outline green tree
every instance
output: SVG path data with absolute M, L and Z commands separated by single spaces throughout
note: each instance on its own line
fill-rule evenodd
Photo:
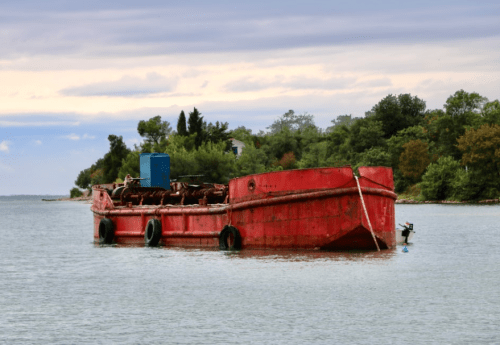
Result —
M 261 147 L 266 153 L 271 160 L 274 158 L 279 160 L 283 157 L 285 153 L 290 152 L 298 153 L 299 145 L 297 138 L 294 134 L 289 128 L 285 126 L 282 130 L 274 134 L 267 135 L 267 142 Z
M 226 153 L 226 148 L 225 143 L 221 142 L 217 143 L 205 142 L 194 152 L 197 166 L 197 174 L 205 175 L 208 182 L 221 183 L 226 183 L 233 177 L 236 170 L 235 167 L 235 155 Z
M 138 124 L 137 128 L 139 135 L 146 138 L 146 142 L 152 145 L 156 144 L 160 144 L 161 140 L 166 138 L 172 130 L 168 121 L 161 121 L 161 116 L 159 115 L 151 118 L 147 121 L 141 120 Z
M 81 191 L 76 187 L 75 187 L 70 190 L 70 198 L 82 197 L 81 196 L 83 195 L 82 191 Z
M 200 113 L 195 107 L 193 111 L 189 113 L 188 126 L 188 133 L 191 134 L 196 134 L 195 145 L 197 149 L 200 145 L 201 145 L 204 140 L 203 135 L 203 123 L 204 125 L 203 118 Z
M 303 153 L 308 151 L 311 145 L 321 141 L 326 141 L 327 137 L 326 133 L 323 133 L 320 129 L 315 126 L 310 126 L 301 130 L 295 131 L 294 134 L 298 141 L 299 147 L 299 152 L 301 157 Z
M 356 169 L 362 166 L 390 166 L 391 158 L 387 150 L 381 147 L 373 147 L 368 149 L 361 153 L 357 157 L 357 162 L 354 168 Z
M 382 128 L 385 138 L 389 138 L 401 130 L 408 127 L 418 125 L 422 123 L 424 118 L 426 105 L 425 102 L 417 97 L 413 97 L 409 94 L 401 94 L 397 96 L 390 94 L 380 101 L 372 110 L 375 114 L 373 117 L 376 121 L 380 121 L 382 124 Z
M 453 196 L 453 192 L 454 192 L 452 184 L 458 170 L 460 170 L 460 164 L 451 157 L 440 157 L 436 163 L 431 163 L 422 177 L 422 181 L 419 185 L 421 189 L 422 194 L 426 200 L 443 200 Z
M 332 120 L 331 121 L 333 125 L 333 126 L 327 128 L 327 132 L 331 132 L 336 126 L 342 126 L 344 125 L 348 127 L 352 125 L 353 123 L 359 119 L 362 119 L 359 117 L 352 117 L 352 114 L 346 115 L 348 114 L 344 115 L 338 115 L 336 119 Z
M 185 141 L 196 137 L 196 132 L 193 135 L 186 137 L 176 135 L 171 136 L 171 140 L 165 152 L 170 155 L 171 169 L 171 179 L 178 179 L 185 175 L 204 175 L 207 182 L 224 183 L 228 182 L 230 178 L 234 175 L 235 169 L 235 159 L 234 155 L 226 153 L 224 142 L 214 143 L 210 142 L 202 143 L 198 149 L 187 150 L 185 146 Z
M 372 110 L 368 111 L 365 112 L 365 116 L 363 117 L 368 118 L 376 115 L 375 111 L 374 111 L 372 107 Z M 356 119 L 358 119 L 357 117 Z
M 140 177 L 140 151 L 132 151 L 122 160 L 122 164 L 118 172 L 118 178 L 124 180 L 126 176 L 130 173 L 131 177 Z
M 207 124 L 205 122 L 203 126 L 204 137 L 204 141 L 209 141 L 213 143 L 217 143 L 222 142 L 226 145 L 226 151 L 230 149 L 231 145 L 230 136 L 228 130 L 228 126 L 229 126 L 227 122 L 221 124 L 218 120 L 214 126 L 212 123 Z
M 327 150 L 326 154 L 327 160 L 327 165 L 334 166 L 341 166 L 345 165 L 350 164 L 350 156 L 352 155 L 352 151 L 349 145 L 350 132 L 350 128 L 344 125 L 339 126 L 335 126 L 333 130 L 327 135 Z
M 170 135 L 168 144 L 167 148 L 162 152 L 169 153 L 170 149 L 174 148 L 177 149 L 182 147 L 183 148 L 188 152 L 192 151 L 196 149 L 195 144 L 195 142 L 197 135 L 196 133 L 185 136 L 183 136 L 176 134 Z
M 182 110 L 179 116 L 177 124 L 177 134 L 181 136 L 187 136 L 188 134 L 186 124 L 186 119 L 184 111 Z
M 469 201 L 484 198 L 498 198 L 498 191 L 494 185 L 492 189 L 488 188 L 488 181 L 486 177 L 475 171 L 468 171 L 462 168 L 463 169 L 458 169 L 451 183 L 452 194 L 452 198 L 456 200 L 461 200 Z
M 95 170 L 91 173 L 91 185 L 96 185 L 106 183 L 108 182 L 104 180 L 104 173 L 102 168 L 99 168 Z
M 425 115 L 426 106 L 426 102 L 416 96 L 412 97 L 411 94 L 399 94 L 398 99 L 402 114 L 406 123 L 404 125 L 405 129 L 407 127 L 421 125 L 423 122 Z
M 308 127 L 315 126 L 314 121 L 314 116 L 306 113 L 302 114 L 295 114 L 294 110 L 290 110 L 284 114 L 276 120 L 275 120 L 273 124 L 265 128 L 270 131 L 271 134 L 275 134 L 281 132 L 285 128 L 292 132 L 299 130 L 303 130 Z
M 428 136 L 425 129 L 421 126 L 413 126 L 402 130 L 387 140 L 387 150 L 391 157 L 391 166 L 394 170 L 399 169 L 400 157 L 404 150 L 403 145 L 407 143 L 412 140 L 419 140 L 428 144 Z
M 383 125 L 381 121 L 375 120 L 375 117 L 371 117 L 357 120 L 354 124 L 350 126 L 349 131 L 349 135 L 348 144 L 352 152 L 356 153 L 360 153 L 371 148 L 379 146 L 384 148 L 386 145 L 384 138 Z
M 389 139 L 387 141 L 387 151 L 391 159 L 390 164 L 393 169 L 395 186 L 396 193 L 405 192 L 407 188 L 420 180 L 420 174 L 418 178 L 414 178 L 410 171 L 410 170 L 415 168 L 407 160 L 413 153 L 404 147 L 410 142 L 420 142 L 428 146 L 427 155 L 420 157 L 422 159 L 436 156 L 430 153 L 434 146 L 433 143 L 429 144 L 427 135 L 424 128 L 420 126 L 412 126 L 400 131 Z M 406 152 L 402 161 L 408 164 L 403 163 L 403 173 L 400 169 L 401 157 L 405 151 Z
M 235 129 L 229 132 L 229 137 L 231 137 L 238 140 L 244 142 L 246 146 L 250 144 L 254 145 L 257 140 L 256 136 L 252 135 L 252 130 L 248 129 L 244 126 L 240 126 Z
M 327 149 L 328 143 L 325 141 L 314 143 L 308 146 L 308 150 L 302 154 L 302 158 L 297 163 L 298 168 L 302 169 L 307 168 L 324 167 L 329 165 L 327 161 L 328 156 L 327 155 Z
M 121 168 L 122 162 L 127 156 L 131 152 L 126 146 L 123 141 L 123 136 L 109 135 L 108 139 L 110 143 L 110 151 L 106 153 L 103 159 L 102 165 L 103 173 L 103 177 L 104 183 L 110 183 L 115 181 L 118 176 L 118 172 Z
M 170 173 L 171 179 L 175 180 L 179 180 L 181 176 L 190 175 L 194 175 L 198 174 L 198 167 L 195 156 L 195 150 L 189 151 L 184 147 L 175 145 L 168 145 L 166 152 L 170 157 Z
M 89 169 L 90 176 L 90 181 L 87 187 L 86 188 L 90 189 L 91 187 L 92 186 L 96 184 L 100 184 L 104 183 L 103 176 L 103 168 L 102 170 L 103 164 L 103 158 L 99 158 L 94 164 L 93 163 Z
M 486 103 L 482 109 L 482 114 L 483 122 L 487 124 L 495 124 L 500 125 L 500 104 L 499 100 L 497 100 L 490 102 Z
M 477 92 L 467 93 L 462 89 L 454 93 L 456 94 L 449 96 L 444 106 L 447 114 L 455 118 L 459 118 L 467 115 L 471 113 L 479 113 L 483 105 L 487 102 L 487 98 L 480 96 Z
M 328 142 L 327 144 L 328 134 L 322 131 L 315 126 L 309 126 L 301 130 L 295 131 L 294 134 L 298 144 L 296 159 L 297 159 L 296 167 L 305 168 L 327 166 L 327 152 Z
M 487 99 L 475 93 L 470 93 L 460 90 L 448 98 L 444 106 L 447 111 L 436 110 L 426 114 L 426 127 L 429 133 L 429 137 L 435 142 L 438 153 L 442 156 L 451 156 L 456 160 L 461 160 L 461 153 L 457 147 L 457 139 L 464 134 L 467 128 L 477 128 L 485 121 L 481 115 L 482 106 Z
M 264 151 L 256 148 L 253 143 L 249 142 L 245 143 L 245 147 L 243 148 L 241 156 L 237 159 L 235 163 L 236 167 L 236 176 L 244 176 L 252 174 L 262 173 L 266 171 L 266 167 L 265 164 L 267 160 L 267 157 Z
M 491 125 L 485 124 L 476 130 L 472 128 L 468 130 L 457 140 L 458 144 L 458 148 L 462 153 L 462 165 L 466 166 L 476 171 L 480 171 L 482 175 L 487 176 L 491 179 L 497 181 L 500 176 L 500 125 Z
M 91 182 L 91 168 L 87 168 L 87 169 L 82 170 L 75 181 L 75 185 L 83 189 L 88 189 Z
M 328 136 L 319 132 L 316 127 L 309 127 L 299 134 L 299 148 L 301 152 L 300 157 L 301 157 L 297 164 L 298 168 L 308 168 L 328 166 L 327 160 L 328 156 Z
M 456 146 L 457 135 L 456 130 L 460 131 L 461 129 L 455 123 L 452 117 L 441 110 L 434 110 L 426 113 L 426 119 L 425 130 L 426 130 L 430 140 L 435 143 L 436 150 L 439 156 L 451 156 L 455 159 L 460 159 L 460 153 Z

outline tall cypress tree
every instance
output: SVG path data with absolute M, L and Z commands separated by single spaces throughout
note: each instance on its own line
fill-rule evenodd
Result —
M 177 134 L 183 136 L 187 136 L 188 134 L 186 127 L 186 119 L 184 111 L 182 110 L 179 116 L 177 126 Z
M 203 141 L 203 117 L 202 117 L 200 112 L 194 107 L 193 111 L 189 113 L 188 126 L 188 133 L 191 134 L 196 133 L 197 135 L 195 141 L 195 145 L 197 149 L 200 146 Z

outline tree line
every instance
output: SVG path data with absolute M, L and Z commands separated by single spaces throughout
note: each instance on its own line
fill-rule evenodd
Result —
M 442 109 L 426 110 L 426 101 L 410 94 L 389 95 L 382 99 L 360 118 L 344 115 L 338 116 L 327 129 L 318 128 L 314 122 L 314 116 L 307 113 L 297 115 L 292 109 L 279 117 L 264 131 L 255 132 L 242 126 L 230 131 L 227 122 L 206 123 L 198 110 L 194 108 L 187 118 L 183 110 L 179 115 L 175 132 L 168 121 L 162 121 L 160 116 L 138 122 L 137 130 L 145 141 L 131 149 L 127 148 L 121 136 L 109 135 L 110 151 L 90 167 L 81 171 L 74 184 L 84 189 L 94 184 L 121 181 L 128 174 L 139 177 L 139 154 L 145 152 L 160 152 L 169 154 L 171 162 L 171 178 L 179 180 L 186 175 L 204 175 L 204 181 L 227 183 L 229 179 L 250 174 L 289 169 L 351 165 L 355 170 L 360 166 L 386 166 L 393 168 L 396 193 L 414 193 L 426 200 L 470 200 L 498 198 L 500 177 L 500 104 L 498 100 L 491 102 L 477 93 L 460 90 L 447 99 Z M 231 153 L 231 137 L 244 142 L 245 146 L 240 158 Z

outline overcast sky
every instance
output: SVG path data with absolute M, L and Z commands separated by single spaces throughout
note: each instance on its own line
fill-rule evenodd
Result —
M 412 2 L 396 1 L 291 1 L 255 0 L 246 4 L 224 0 L 168 2 L 162 1 L 121 1 L 5 0 L 0 3 L 0 195 L 23 194 L 68 194 L 79 172 L 88 167 L 109 150 L 108 134 L 122 135 L 129 148 L 141 140 L 136 131 L 138 121 L 158 115 L 175 127 L 181 109 L 188 113 L 196 106 L 207 122 L 226 121 L 232 129 L 243 125 L 255 131 L 264 130 L 279 116 L 291 109 L 298 113 L 312 113 L 317 125 L 325 129 L 337 115 L 348 114 L 360 117 L 388 94 L 410 93 L 426 101 L 428 109 L 441 109 L 447 98 L 458 90 L 476 92 L 492 101 L 500 97 L 500 2 L 496 1 L 437 0 Z

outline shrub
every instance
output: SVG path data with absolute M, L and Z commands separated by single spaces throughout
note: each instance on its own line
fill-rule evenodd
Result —
M 394 176 L 395 192 L 398 193 L 405 193 L 405 192 L 410 186 L 414 184 L 414 183 L 413 179 L 409 178 L 407 178 L 403 175 L 399 169 L 393 170 Z
M 201 143 L 199 148 L 194 153 L 194 161 L 196 164 L 197 173 L 205 176 L 206 177 L 205 181 L 217 183 L 227 183 L 231 177 L 232 178 L 235 171 L 235 158 L 234 154 L 226 152 L 226 142 L 213 143 L 211 142 Z
M 75 187 L 70 190 L 70 197 L 73 198 L 79 197 L 83 195 L 83 193 L 76 187 Z
M 455 161 L 452 157 L 440 157 L 436 163 L 431 163 L 422 178 L 422 182 L 420 184 L 422 194 L 426 200 L 443 200 L 452 197 L 453 191 L 452 184 L 458 171 L 460 168 L 459 162 Z
M 357 155 L 357 164 L 355 164 L 354 169 L 360 168 L 358 167 L 362 166 L 382 166 L 391 167 L 391 159 L 390 155 L 387 150 L 381 147 L 373 147 Z
M 243 149 L 242 155 L 235 161 L 236 167 L 236 176 L 244 176 L 257 173 L 261 173 L 266 171 L 265 163 L 267 158 L 263 151 L 255 147 L 253 143 L 249 142 Z

